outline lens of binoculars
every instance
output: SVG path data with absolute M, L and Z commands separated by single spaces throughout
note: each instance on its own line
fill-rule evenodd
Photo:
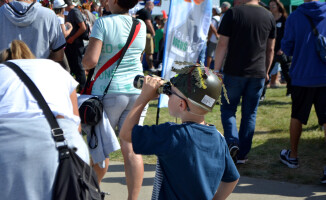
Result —
M 159 94 L 163 94 L 170 95 L 171 93 L 171 82 L 163 79 L 164 80 L 164 84 L 157 89 L 157 93 Z M 137 75 L 134 79 L 133 84 L 135 88 L 140 89 L 142 88 L 144 81 L 144 76 L 140 75 Z

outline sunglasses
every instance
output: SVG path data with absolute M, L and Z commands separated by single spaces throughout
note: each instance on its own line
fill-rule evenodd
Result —
M 166 95 L 170 96 L 169 97 L 174 94 L 175 95 L 181 99 L 185 101 L 187 109 L 187 111 L 190 111 L 190 109 L 188 105 L 187 100 L 179 95 L 174 91 L 172 89 L 168 92 L 170 93 Z

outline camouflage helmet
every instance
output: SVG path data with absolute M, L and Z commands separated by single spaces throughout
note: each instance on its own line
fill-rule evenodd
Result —
M 172 70 L 178 74 L 172 78 L 171 77 L 171 82 L 189 101 L 198 106 L 208 111 L 212 111 L 214 106 L 219 99 L 221 94 L 222 84 L 221 80 L 209 69 L 201 65 L 189 65 L 180 69 L 172 68 Z

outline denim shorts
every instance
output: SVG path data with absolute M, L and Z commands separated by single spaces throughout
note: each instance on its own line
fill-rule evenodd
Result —
M 292 118 L 297 119 L 303 124 L 307 124 L 312 105 L 314 105 L 318 120 L 319 125 L 322 125 L 326 123 L 326 87 L 309 87 L 293 86 L 291 91 L 292 105 L 292 112 L 291 116 Z
M 107 94 L 104 99 L 103 102 L 104 110 L 106 113 L 109 119 L 111 126 L 115 131 L 117 127 L 120 131 L 123 124 L 123 123 L 132 107 L 139 95 L 137 94 Z M 144 109 L 142 113 L 139 121 L 139 125 L 142 125 L 144 121 L 147 112 L 148 104 Z

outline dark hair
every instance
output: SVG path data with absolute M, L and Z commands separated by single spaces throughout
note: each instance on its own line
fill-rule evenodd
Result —
M 130 9 L 134 7 L 138 2 L 138 0 L 118 0 L 117 4 L 122 8 L 130 10 L 128 9 Z
M 280 12 L 286 19 L 288 15 L 286 9 L 285 10 L 284 6 L 282 2 L 279 1 L 281 0 L 270 0 L 269 3 L 270 5 L 271 2 L 275 2 L 277 6 L 279 12 Z
M 67 5 L 69 6 L 73 5 L 72 2 L 72 0 L 64 0 Z
M 62 12 L 63 8 L 53 8 L 53 10 L 55 13 L 56 14 L 60 14 Z

